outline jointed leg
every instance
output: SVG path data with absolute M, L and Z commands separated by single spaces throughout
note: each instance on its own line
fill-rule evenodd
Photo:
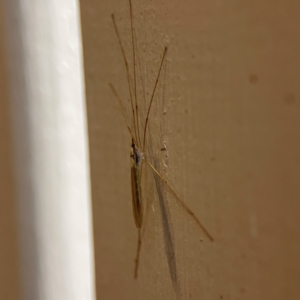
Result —
M 139 259 L 141 247 L 141 230 L 142 229 L 138 228 L 138 238 L 137 249 L 135 261 L 134 278 L 136 279 L 138 275 Z
M 207 230 L 202 224 L 189 207 L 184 203 L 167 181 L 156 169 L 146 158 L 145 160 L 147 163 L 152 169 L 161 179 L 168 187 L 177 200 L 182 206 L 186 211 L 187 213 L 191 215 L 191 216 L 196 222 L 203 231 L 210 241 L 212 241 L 214 240 L 210 233 Z

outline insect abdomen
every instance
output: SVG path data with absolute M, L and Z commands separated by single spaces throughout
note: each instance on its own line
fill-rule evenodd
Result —
M 140 175 L 140 171 L 138 167 L 132 166 L 131 169 L 131 178 L 132 198 L 132 202 L 133 212 L 135 223 L 137 228 L 141 228 L 142 227 L 143 219 L 143 210 L 142 195 L 141 186 Z

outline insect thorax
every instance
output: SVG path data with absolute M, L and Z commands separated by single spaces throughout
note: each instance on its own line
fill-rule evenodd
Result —
M 132 161 L 132 165 L 139 168 L 144 157 L 143 156 L 143 152 L 138 148 L 133 139 L 131 146 L 131 152 L 130 156 Z

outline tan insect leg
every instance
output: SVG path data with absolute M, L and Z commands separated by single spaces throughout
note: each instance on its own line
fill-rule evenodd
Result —
M 138 238 L 137 249 L 135 261 L 134 278 L 136 279 L 138 276 L 139 260 L 140 253 L 141 247 L 141 230 L 142 229 L 138 228 Z
M 211 235 L 204 226 L 199 220 L 188 206 L 184 203 L 167 181 L 156 169 L 146 158 L 144 158 L 147 163 L 152 169 L 161 179 L 167 186 L 175 197 L 176 199 L 186 211 L 195 221 L 198 225 L 203 231 L 210 241 L 214 241 L 213 237 Z

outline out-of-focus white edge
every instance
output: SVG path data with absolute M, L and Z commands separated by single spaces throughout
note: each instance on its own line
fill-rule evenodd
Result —
M 95 299 L 93 245 L 87 131 L 79 9 L 79 3 L 75 0 L 6 0 L 6 31 L 8 43 L 9 63 L 11 74 L 12 115 L 14 134 L 16 177 L 21 247 L 23 298 L 27 300 L 41 299 L 46 300 L 83 300 Z

